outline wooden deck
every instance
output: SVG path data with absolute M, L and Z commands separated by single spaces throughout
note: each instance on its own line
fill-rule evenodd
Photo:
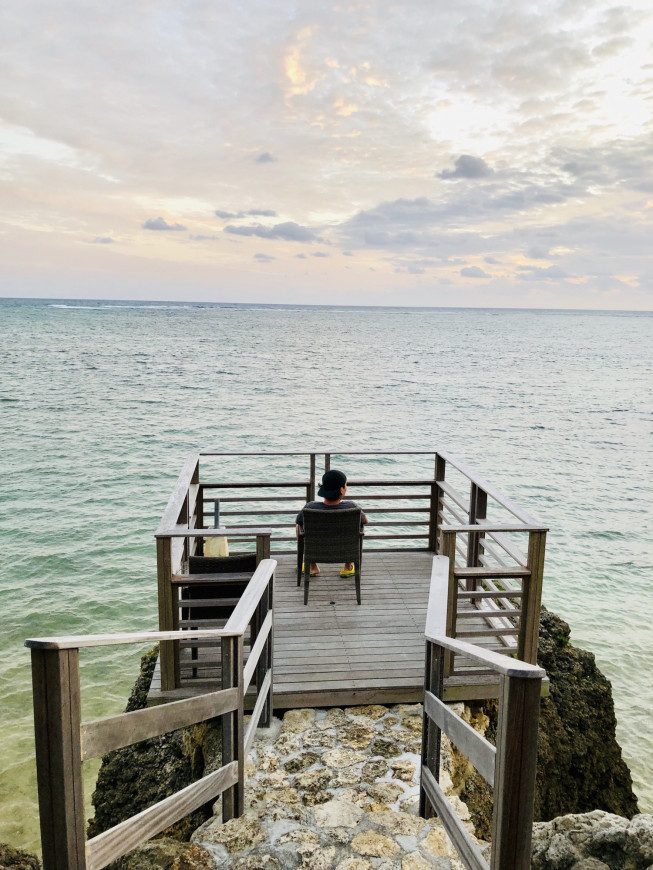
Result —
M 276 709 L 380 703 L 408 703 L 422 700 L 424 691 L 425 625 L 433 554 L 429 551 L 368 553 L 363 562 L 362 605 L 356 605 L 353 578 L 340 578 L 338 565 L 323 565 L 319 576 L 311 579 L 309 605 L 303 606 L 303 590 L 296 586 L 295 556 L 279 556 L 275 576 L 274 609 L 274 704 Z M 181 688 L 162 692 L 158 664 L 149 695 L 149 703 L 180 699 L 214 688 L 220 678 L 219 651 L 209 644 L 199 647 L 197 660 L 191 661 L 190 649 L 181 649 Z M 498 677 L 465 677 L 461 675 L 448 678 L 445 685 L 445 699 L 450 701 L 497 697 Z M 487 621 L 480 616 L 466 621 L 465 629 L 487 630 Z M 496 645 L 496 639 L 480 636 L 474 642 L 484 646 Z

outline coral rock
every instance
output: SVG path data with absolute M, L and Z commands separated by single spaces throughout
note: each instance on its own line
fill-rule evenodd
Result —
M 364 856 L 377 857 L 391 857 L 396 855 L 400 850 L 399 845 L 389 836 L 372 831 L 365 831 L 358 834 L 352 841 L 351 846 L 353 850 Z

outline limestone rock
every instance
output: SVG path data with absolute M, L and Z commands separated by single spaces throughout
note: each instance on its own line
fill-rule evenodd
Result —
M 335 768 L 346 768 L 366 760 L 367 756 L 361 752 L 348 749 L 333 749 L 325 752 L 322 757 L 324 763 Z
M 292 733 L 282 733 L 282 734 L 275 744 L 275 748 L 278 753 L 282 755 L 290 755 L 300 751 L 303 747 L 303 741 L 300 735 Z
M 328 730 L 321 731 L 318 729 L 314 728 L 304 734 L 304 744 L 309 747 L 335 748 L 337 742 L 335 730 L 328 729 Z
M 416 771 L 416 766 L 413 762 L 406 760 L 402 760 L 400 761 L 392 762 L 390 766 L 393 772 L 393 776 L 406 782 L 412 782 Z
M 285 786 L 287 787 L 272 789 L 264 794 L 264 800 L 269 801 L 273 801 L 285 804 L 297 804 L 300 800 L 298 791 L 295 787 Z
M 348 787 L 361 784 L 362 778 L 362 771 L 358 768 L 353 766 L 337 771 L 335 774 L 332 783 L 333 787 L 338 788 Z
M 294 777 L 293 783 L 305 793 L 315 793 L 325 788 L 330 781 L 333 773 L 331 769 L 327 768 L 317 768 L 317 769 L 304 772 Z
M 454 853 L 453 847 L 443 827 L 439 824 L 430 829 L 427 834 L 420 842 L 420 847 L 427 851 L 431 855 L 435 857 L 451 857 Z
M 288 710 L 285 715 L 283 721 L 282 732 L 294 734 L 302 733 L 312 727 L 315 722 L 315 718 L 316 714 L 314 709 L 308 709 Z
M 424 859 L 419 852 L 413 852 L 408 854 L 402 859 L 401 870 L 432 870 L 432 864 Z
M 533 870 L 599 870 L 605 864 L 612 870 L 648 870 L 653 864 L 653 815 L 642 814 L 629 821 L 619 816 L 601 811 L 595 811 L 590 813 L 568 815 L 543 823 L 537 823 L 533 826 L 532 859 Z
M 404 788 L 397 783 L 389 782 L 381 782 L 369 787 L 368 794 L 374 799 L 388 803 L 394 803 L 400 795 L 404 794 Z
M 376 735 L 376 729 L 372 726 L 357 722 L 342 728 L 339 733 L 340 742 L 345 746 L 357 750 L 363 749 L 367 748 L 372 740 Z
M 375 760 L 364 764 L 362 770 L 362 779 L 366 782 L 372 783 L 381 778 L 386 774 L 389 768 L 387 762 L 384 760 Z
M 241 817 L 232 819 L 224 824 L 217 820 L 212 824 L 204 827 L 202 831 L 202 838 L 200 843 L 205 842 L 223 845 L 231 854 L 256 845 L 265 839 L 265 835 L 258 818 L 253 812 L 247 812 Z
M 199 845 L 183 843 L 175 839 L 169 838 L 161 838 L 142 844 L 118 860 L 111 865 L 114 870 L 214 870 L 215 862 L 209 853 Z
M 15 849 L 6 844 L 0 843 L 0 870 L 8 869 L 6 870 L 40 870 L 41 865 L 37 857 L 19 849 Z
M 371 750 L 373 754 L 388 758 L 396 757 L 401 755 L 401 749 L 395 741 L 383 738 L 377 738 L 371 745 Z
M 350 723 L 350 719 L 341 708 L 332 708 L 327 711 L 325 719 L 316 721 L 316 727 L 322 730 L 333 728 L 338 728 Z
M 323 828 L 333 828 L 337 827 L 354 828 L 358 825 L 362 817 L 365 815 L 362 809 L 352 803 L 340 800 L 332 800 L 327 803 L 314 807 L 314 815 L 317 825 Z
M 310 846 L 317 847 L 320 842 L 318 834 L 308 829 L 299 828 L 280 836 L 276 844 L 280 846 L 291 843 L 301 846 Z
M 363 716 L 373 719 L 379 719 L 389 712 L 387 707 L 380 705 L 366 705 L 349 708 L 348 710 L 349 714 L 354 717 Z
M 355 836 L 351 844 L 352 849 L 360 854 L 365 856 L 382 858 L 395 856 L 400 850 L 399 845 L 390 836 L 373 831 L 364 831 Z
M 175 859 L 170 870 L 215 870 L 215 862 L 209 852 L 197 844 L 194 843 L 187 846 Z
M 233 864 L 233 870 L 275 870 L 281 866 L 278 860 L 269 854 L 249 855 L 239 859 Z
M 336 870 L 370 870 L 371 866 L 372 866 L 368 860 L 351 856 L 345 858 L 337 865 Z
M 307 769 L 315 764 L 319 757 L 315 752 L 305 752 L 291 759 L 284 764 L 284 769 L 290 773 L 296 773 Z
M 392 834 L 398 834 L 406 836 L 413 836 L 422 832 L 427 823 L 427 821 L 419 817 L 399 811 L 387 811 L 381 812 L 370 813 L 369 816 L 371 822 L 384 828 Z

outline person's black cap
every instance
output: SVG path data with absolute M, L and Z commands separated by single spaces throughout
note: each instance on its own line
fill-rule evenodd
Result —
M 342 472 L 336 469 L 332 469 L 324 473 L 322 480 L 322 484 L 318 491 L 318 495 L 323 498 L 330 500 L 336 500 L 340 495 L 340 489 L 346 484 L 347 480 L 346 475 Z

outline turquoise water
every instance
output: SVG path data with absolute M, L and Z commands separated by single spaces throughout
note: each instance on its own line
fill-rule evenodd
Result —
M 590 648 L 613 685 L 620 738 L 643 808 L 653 812 L 653 688 L 646 676 L 653 671 L 650 618 L 653 607 L 651 512 L 653 314 L 477 310 L 338 309 L 0 300 L 0 486 L 0 611 L 2 615 L 0 670 L 0 841 L 33 848 L 38 844 L 29 658 L 22 641 L 29 636 L 148 629 L 156 626 L 156 583 L 153 532 L 187 452 L 198 447 L 226 450 L 308 449 L 336 445 L 351 449 L 443 448 L 452 452 L 550 526 L 543 601 L 571 623 L 573 643 Z M 84 718 L 121 710 L 135 676 L 140 650 L 116 647 L 82 657 Z

